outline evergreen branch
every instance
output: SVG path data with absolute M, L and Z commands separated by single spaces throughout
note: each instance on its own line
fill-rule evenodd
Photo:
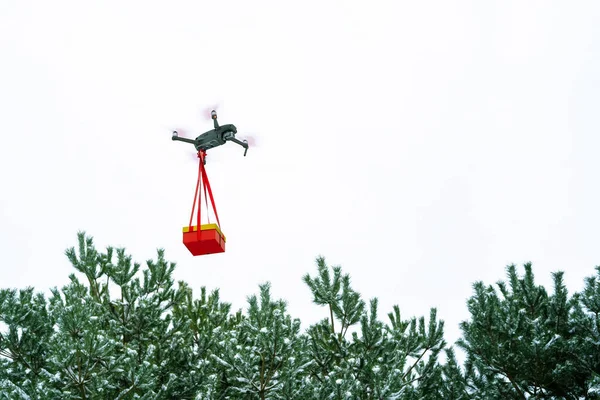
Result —
M 13 354 L 4 350 L 0 350 L 0 356 L 1 356 L 5 357 L 14 361 L 14 359 L 12 355 Z
M 329 303 L 330 317 L 331 321 L 331 325 L 332 333 L 335 334 L 334 322 L 333 309 L 332 305 L 333 304 Z
M 275 373 L 276 372 L 280 369 L 284 361 L 284 357 L 281 357 L 281 361 L 277 364 L 275 368 L 273 368 L 273 361 L 275 360 L 276 356 L 276 342 L 274 341 L 273 353 L 270 362 L 270 372 L 267 376 L 267 378 L 265 382 L 265 386 L 269 386 L 268 385 Z M 273 387 L 277 385 L 278 383 L 273 386 Z M 271 389 L 270 387 L 269 390 Z
M 79 388 L 82 396 L 83 400 L 87 400 L 84 379 L 82 376 L 81 365 L 81 357 L 80 350 L 78 347 L 77 352 L 77 360 Z
M 260 390 L 261 398 L 263 398 L 263 393 L 265 385 L 263 380 L 264 370 L 264 357 L 262 353 L 260 353 L 261 360 L 260 379 Z
M 3 356 L 10 359 L 14 361 L 15 359 L 9 345 L 7 345 L 6 349 L 8 349 L 8 353 L 5 349 L 0 348 L 0 356 Z M 9 341 L 5 338 L 4 337 L 2 333 L 0 331 L 0 344 L 3 342 L 7 342 Z
M 418 363 L 430 348 L 427 346 L 426 346 L 421 354 L 402 376 L 402 380 L 404 380 L 408 375 L 411 371 Z
M 511 375 L 505 371 L 503 371 L 503 373 L 509 380 L 513 387 L 517 392 L 521 398 L 526 399 L 526 398 L 523 392 L 519 386 Z M 530 394 L 531 394 L 526 388 L 525 390 Z
M 253 382 L 252 378 L 247 375 L 240 370 L 235 364 L 231 363 L 231 367 L 233 367 L 233 369 L 246 379 L 247 382 L 259 393 L 260 393 L 262 389 Z
M 523 392 L 512 376 L 507 372 L 505 370 L 494 367 L 492 362 L 480 352 L 474 352 L 479 356 L 484 359 L 487 364 L 488 368 L 493 372 L 505 376 L 509 381 L 513 387 L 517 392 L 521 398 L 526 399 L 526 398 Z

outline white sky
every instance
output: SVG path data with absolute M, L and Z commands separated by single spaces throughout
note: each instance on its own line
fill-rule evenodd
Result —
M 179 263 L 175 275 L 195 287 L 220 288 L 223 299 L 240 308 L 262 281 L 272 281 L 274 295 L 287 299 L 292 315 L 302 319 L 304 328 L 328 314 L 312 304 L 309 290 L 301 281 L 302 274 L 315 272 L 314 258 L 321 253 L 348 272 L 364 298 L 379 297 L 381 319 L 398 303 L 405 317 L 427 315 L 430 307 L 438 307 L 451 343 L 459 337 L 458 323 L 468 315 L 465 303 L 476 279 L 491 283 L 504 278 L 506 264 L 532 261 L 539 282 L 549 284 L 551 271 L 565 270 L 569 290 L 578 290 L 600 260 L 597 231 L 600 224 L 598 170 L 600 83 L 600 3 L 596 1 L 429 2 L 383 1 L 165 1 L 4 1 L 0 3 L 0 206 L 0 287 L 48 287 L 65 285 L 72 270 L 63 250 L 76 244 L 76 231 L 87 230 L 101 249 L 108 245 L 123 246 L 140 262 L 155 256 L 155 248 L 164 247 L 168 258 Z M 250 149 L 246 158 L 235 143 L 209 152 L 208 170 L 228 248 L 225 254 L 193 258 L 181 242 L 181 228 L 188 223 L 198 167 L 190 159 L 191 145 L 171 142 L 171 129 L 185 126 L 197 134 L 212 128 L 198 113 L 216 100 L 224 102 L 218 119 L 258 138 L 260 147 Z

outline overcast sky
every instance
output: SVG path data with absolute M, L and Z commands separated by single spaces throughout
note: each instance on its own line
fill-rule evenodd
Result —
M 322 253 L 332 265 L 341 265 L 365 300 L 378 296 L 382 320 L 396 303 L 405 317 L 427 315 L 430 307 L 438 307 L 451 343 L 459 337 L 458 322 L 468 317 L 465 303 L 476 280 L 491 284 L 505 277 L 505 265 L 532 262 L 539 282 L 549 285 L 552 271 L 564 270 L 569 291 L 577 290 L 600 262 L 598 160 L 600 117 L 600 1 L 497 1 L 274 1 L 0 1 L 0 219 L 0 287 L 34 286 L 41 291 L 66 284 L 72 269 L 63 251 L 76 243 L 77 230 L 86 230 L 100 247 L 123 246 L 142 264 L 162 246 L 168 258 L 178 264 L 174 277 L 188 281 L 198 293 L 200 287 L 220 288 L 222 299 L 244 308 L 246 296 L 257 292 L 259 282 L 272 281 L 274 296 L 286 298 L 293 316 L 302 318 L 304 328 L 329 314 L 311 303 L 310 291 L 301 281 L 302 274 L 316 272 L 314 258 Z M 182 243 L 181 228 L 189 222 L 197 169 L 191 145 L 171 141 L 171 129 L 186 129 L 192 137 L 211 128 L 201 110 L 221 101 L 219 122 L 236 124 L 241 135 L 254 135 L 258 144 L 243 158 L 243 149 L 232 143 L 209 152 L 207 167 L 228 249 L 224 254 L 193 258 Z

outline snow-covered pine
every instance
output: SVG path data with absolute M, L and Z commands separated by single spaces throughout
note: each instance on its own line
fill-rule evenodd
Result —
M 349 275 L 342 273 L 341 267 L 332 267 L 331 273 L 323 257 L 317 257 L 317 276 L 305 275 L 304 281 L 312 292 L 315 305 L 328 305 L 331 312 L 328 318 L 308 328 L 310 359 L 314 360 L 309 373 L 310 381 L 304 398 L 319 399 L 330 398 L 334 399 L 357 398 L 361 399 L 382 398 L 391 399 L 410 398 L 417 395 L 417 389 L 424 381 L 441 383 L 441 370 L 436 357 L 445 345 L 443 338 L 443 322 L 437 321 L 436 309 L 431 309 L 429 325 L 424 318 L 402 321 L 398 307 L 394 306 L 394 312 L 388 314 L 390 325 L 386 325 L 378 319 L 377 298 L 370 299 L 369 310 L 358 293 L 350 285 Z M 353 332 L 350 338 L 345 335 L 349 328 L 357 324 L 360 328 Z M 332 315 L 336 317 L 336 321 L 331 320 Z
M 310 362 L 304 356 L 305 339 L 300 335 L 300 322 L 289 315 L 284 301 L 271 299 L 270 284 L 266 283 L 259 286 L 259 296 L 253 295 L 248 298 L 247 316 L 241 320 L 238 329 L 229 331 L 227 339 L 216 347 L 219 352 L 218 362 L 227 367 L 228 380 L 230 385 L 226 390 L 235 398 L 236 394 L 251 394 L 259 399 L 300 399 L 297 394 L 301 386 L 305 368 Z
M 588 392 L 594 369 L 600 373 L 600 360 L 587 365 L 585 359 L 589 360 L 589 354 L 600 354 L 600 348 L 586 347 L 584 338 L 589 337 L 581 295 L 577 294 L 569 298 L 567 290 L 564 285 L 562 272 L 553 273 L 553 292 L 549 293 L 544 287 L 536 284 L 531 264 L 526 263 L 522 278 L 518 275 L 514 264 L 507 267 L 507 282 L 497 282 L 499 293 L 491 286 L 478 282 L 474 286 L 474 295 L 467 301 L 472 320 L 461 323 L 463 336 L 458 344 L 467 352 L 466 373 L 470 393 L 477 398 L 527 398 L 531 397 L 548 398 L 590 398 Z
M 232 312 L 230 304 L 221 302 L 218 289 L 209 294 L 203 286 L 197 297 L 186 283 L 172 280 L 175 264 L 166 261 L 162 249 L 142 267 L 121 249 L 95 250 L 92 239 L 80 233 L 78 251 L 68 248 L 66 255 L 78 274 L 70 274 L 68 283 L 60 289 L 53 288 L 48 299 L 31 289 L 0 289 L 0 399 L 198 399 L 395 399 L 402 400 L 433 399 L 576 398 L 599 399 L 600 353 L 600 267 L 595 277 L 587 278 L 584 290 L 569 297 L 560 273 L 554 274 L 554 289 L 552 293 L 535 284 L 530 266 L 526 265 L 524 277 L 517 276 L 515 267 L 508 267 L 508 282 L 499 282 L 496 288 L 477 283 L 467 304 L 472 318 L 462 324 L 461 346 L 468 352 L 463 368 L 458 365 L 454 352 L 443 340 L 443 324 L 433 307 L 428 317 L 402 318 L 399 307 L 395 305 L 386 322 L 379 319 L 377 297 L 365 303 L 340 267 L 329 268 L 322 257 L 317 258 L 317 276 L 304 278 L 316 306 L 325 306 L 323 319 L 301 332 L 299 320 L 291 317 L 283 300 L 271 298 L 270 284 L 259 285 L 259 293 L 249 297 L 247 310 Z M 445 350 L 445 365 L 437 358 Z

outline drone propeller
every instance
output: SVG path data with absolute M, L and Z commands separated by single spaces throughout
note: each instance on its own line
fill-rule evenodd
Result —
M 212 112 L 215 111 L 217 112 L 217 115 L 223 107 L 223 105 L 222 101 L 220 101 L 215 103 L 211 106 L 204 107 L 201 113 L 201 116 L 206 120 L 212 120 Z
M 193 135 L 190 135 L 188 130 L 183 128 L 177 128 L 172 131 L 173 136 L 174 135 L 176 135 L 181 137 L 192 138 Z
M 257 141 L 255 136 L 253 135 L 240 135 L 236 137 L 238 138 L 238 139 L 247 143 L 250 149 L 251 148 L 257 147 Z

